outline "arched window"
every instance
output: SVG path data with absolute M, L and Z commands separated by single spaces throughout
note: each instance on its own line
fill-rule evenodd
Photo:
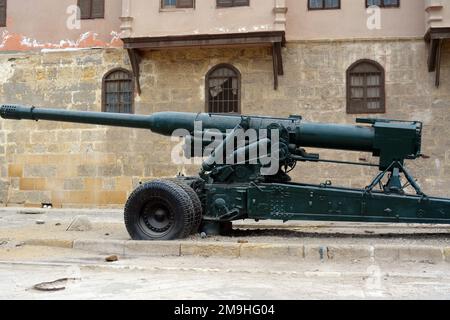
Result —
M 368 113 L 385 113 L 385 75 L 383 67 L 378 63 L 371 60 L 363 59 L 352 64 L 347 71 L 347 113 L 351 114 Z
M 206 111 L 210 113 L 240 113 L 241 83 L 241 76 L 239 71 L 233 66 L 226 64 L 220 64 L 211 69 L 206 76 Z
M 121 68 L 118 68 L 111 70 L 103 76 L 102 95 L 102 112 L 127 113 L 133 113 L 134 97 L 134 83 L 131 71 Z

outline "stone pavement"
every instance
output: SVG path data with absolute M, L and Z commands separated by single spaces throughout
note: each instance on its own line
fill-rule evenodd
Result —
M 450 299 L 450 276 L 448 264 L 413 263 L 409 262 L 400 263 L 342 262 L 327 263 L 310 261 L 299 262 L 294 260 L 276 259 L 266 259 L 185 256 L 181 257 L 121 257 L 118 262 L 106 263 L 103 255 L 70 249 L 24 246 L 8 256 L 2 255 L 3 259 L 0 263 L 0 299 L 196 299 L 203 300 L 218 299 L 222 300 L 235 299 L 423 299 Z M 44 282 L 51 282 L 63 278 L 73 279 L 64 284 L 65 290 L 54 292 L 44 292 L 33 289 L 34 285 Z
M 43 210 L 16 208 L 0 208 L 0 299 L 387 299 L 450 299 L 450 230 L 449 226 L 428 225 L 292 222 L 284 224 L 276 221 L 253 222 L 241 221 L 234 224 L 233 232 L 226 236 L 209 236 L 203 240 L 198 234 L 181 241 L 155 242 L 131 242 L 124 226 L 121 210 L 103 210 L 53 209 Z M 64 289 L 56 292 L 44 292 L 33 289 L 36 284 L 55 281 L 63 278 L 73 279 L 64 283 Z M 88 231 L 65 231 L 75 216 L 86 216 L 93 228 Z M 119 261 L 107 263 L 105 257 L 116 254 Z
M 70 248 L 106 254 L 117 254 L 123 256 L 209 256 L 262 258 L 271 259 L 275 257 L 279 258 L 321 261 L 351 260 L 384 261 L 424 261 L 432 263 L 450 262 L 450 226 L 436 225 L 374 224 L 355 223 L 305 222 L 290 222 L 284 224 L 278 221 L 267 221 L 260 223 L 249 221 L 241 221 L 234 223 L 234 230 L 227 236 L 209 236 L 203 240 L 198 234 L 181 241 L 159 242 L 139 242 L 131 241 L 124 227 L 121 210 L 50 209 L 1 208 L 0 213 L 0 248 L 17 245 L 29 245 Z M 93 229 L 86 231 L 66 231 L 74 216 L 84 215 L 91 223 Z

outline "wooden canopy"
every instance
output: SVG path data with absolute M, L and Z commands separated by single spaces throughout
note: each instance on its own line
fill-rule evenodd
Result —
M 133 74 L 135 78 L 138 92 L 140 95 L 141 89 L 139 80 L 140 74 L 140 63 L 142 59 L 142 51 L 176 48 L 209 47 L 225 47 L 248 46 L 270 46 L 272 49 L 273 71 L 274 79 L 274 89 L 278 89 L 278 76 L 284 74 L 282 54 L 282 48 L 286 43 L 284 31 L 269 31 L 265 32 L 236 33 L 226 34 L 209 34 L 156 37 L 146 37 L 126 38 L 122 39 L 124 43 L 124 47 L 128 52 L 132 66 Z
M 441 55 L 442 46 L 445 40 L 450 39 L 450 28 L 430 28 L 425 36 L 425 41 L 429 43 L 428 62 L 428 68 L 429 72 L 435 72 L 435 83 L 436 87 L 439 87 L 440 83 Z

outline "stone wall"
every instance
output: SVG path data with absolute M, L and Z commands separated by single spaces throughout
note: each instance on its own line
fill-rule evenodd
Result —
M 382 40 L 367 42 L 361 41 L 307 42 L 289 43 L 283 52 L 286 75 L 280 77 L 279 89 L 274 91 L 270 50 L 266 48 L 190 49 L 152 52 L 145 55 L 141 67 L 142 96 L 136 96 L 136 113 L 147 114 L 158 111 L 204 111 L 204 76 L 210 68 L 219 63 L 233 63 L 242 73 L 242 113 L 281 116 L 299 114 L 309 121 L 353 123 L 355 117 L 345 113 L 345 70 L 356 60 L 366 58 L 375 60 L 385 67 L 386 75 L 387 112 L 383 117 L 419 120 L 425 122 L 424 153 L 432 158 L 408 162 L 408 167 L 429 194 L 450 197 L 450 143 L 450 45 L 444 48 L 440 89 L 435 89 L 433 74 L 429 74 L 426 67 L 427 51 L 422 40 Z M 43 203 L 51 203 L 56 207 L 121 207 L 132 189 L 141 181 L 157 177 L 172 176 L 180 172 L 191 174 L 196 173 L 196 166 L 176 166 L 171 164 L 170 153 L 174 142 L 144 130 L 125 129 L 61 123 L 0 120 L 0 201 L 5 205 L 39 206 Z M 113 68 L 121 66 L 130 69 L 126 52 L 120 49 L 93 49 L 82 51 L 0 55 L 0 95 L 2 103 L 18 103 L 81 110 L 99 111 L 101 107 L 101 80 L 104 73 Z M 360 187 L 366 186 L 378 170 L 355 167 L 317 164 L 299 164 L 293 175 L 298 181 L 316 183 L 330 179 L 337 185 Z M 372 160 L 369 154 L 320 150 L 322 157 L 356 161 L 362 157 Z

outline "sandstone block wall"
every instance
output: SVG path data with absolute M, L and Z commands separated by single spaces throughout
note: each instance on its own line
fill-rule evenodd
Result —
M 423 40 L 381 40 L 374 41 L 292 42 L 283 50 L 285 75 L 281 77 L 278 91 L 273 90 L 272 62 L 269 48 L 188 49 L 159 51 L 146 54 L 141 66 L 142 95 L 135 98 L 136 112 L 142 115 L 159 111 L 183 111 L 200 112 L 205 110 L 205 75 L 210 68 L 219 63 L 231 63 L 239 69 L 242 75 L 242 111 L 246 114 L 260 114 L 278 117 L 299 114 L 309 121 L 353 123 L 355 116 L 346 115 L 345 70 L 356 60 L 364 58 L 378 61 L 386 70 L 387 113 L 379 117 L 419 120 L 425 122 L 423 152 L 432 158 L 408 162 L 408 166 L 428 194 L 450 197 L 450 50 L 448 45 L 444 47 L 440 89 L 434 88 L 434 75 L 428 73 L 426 66 L 427 49 Z M 0 201 L 2 205 L 39 206 L 43 203 L 51 203 L 56 207 L 121 207 L 132 189 L 141 181 L 158 177 L 173 176 L 178 173 L 194 174 L 197 166 L 176 166 L 171 163 L 170 152 L 175 143 L 144 130 L 59 123 L 0 120 Z M 123 49 L 93 49 L 69 52 L 0 54 L 0 103 L 16 103 L 81 110 L 101 111 L 101 78 L 109 70 L 116 67 L 131 68 L 126 53 Z M 378 170 L 347 166 L 301 163 L 293 173 L 294 179 L 304 182 L 319 183 L 329 179 L 336 185 L 365 187 Z M 319 150 L 324 158 L 356 161 L 362 157 L 371 160 L 368 154 Z

